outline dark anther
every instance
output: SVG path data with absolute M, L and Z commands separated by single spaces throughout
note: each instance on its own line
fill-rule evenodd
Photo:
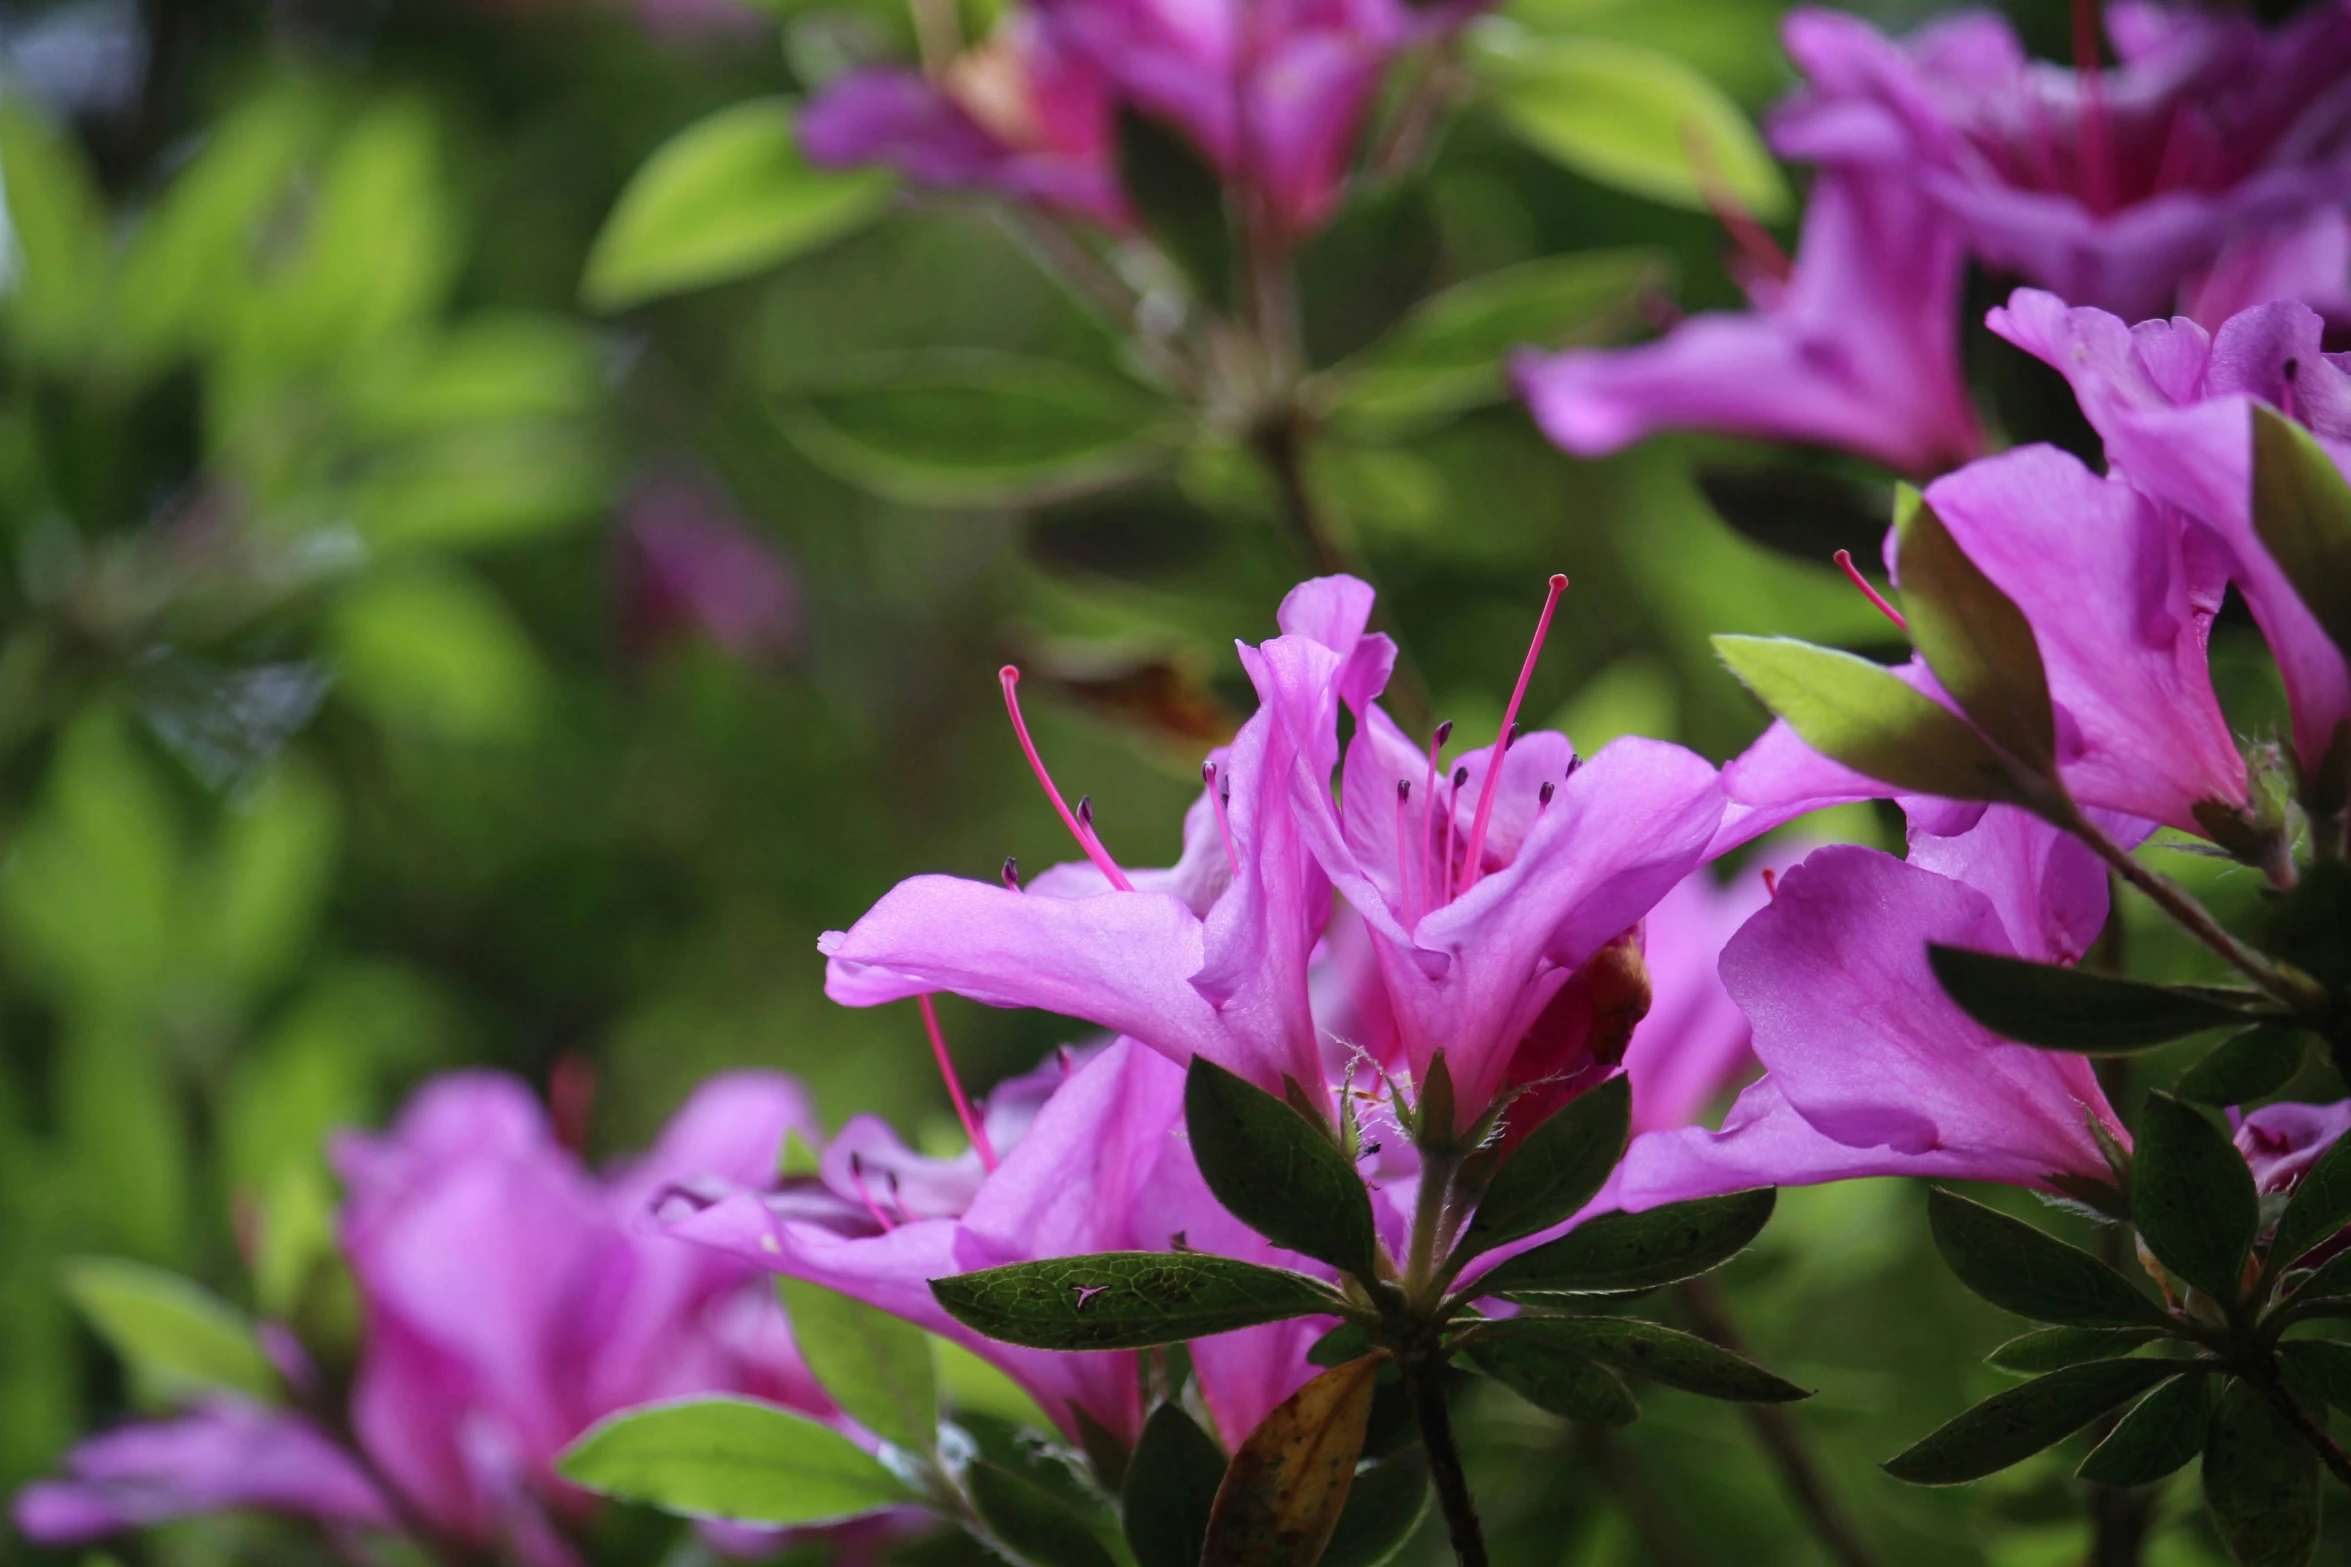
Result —
M 1454 726 L 1453 721 L 1449 719 L 1438 724 L 1434 732 L 1433 743 L 1436 748 L 1441 749 L 1448 743 Z
M 1408 802 L 1411 794 L 1411 784 L 1409 780 L 1399 779 L 1397 783 L 1397 798 L 1400 804 Z
M 1555 796 L 1557 786 L 1554 782 L 1546 781 L 1539 790 L 1539 806 L 1547 806 Z
M 1000 872 L 1000 880 L 1006 889 L 1017 892 L 1021 890 L 1016 856 L 1007 856 L 1003 862 Z

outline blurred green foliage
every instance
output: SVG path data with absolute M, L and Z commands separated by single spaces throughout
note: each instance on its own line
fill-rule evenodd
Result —
M 595 1146 L 638 1147 L 702 1074 L 749 1063 L 801 1073 L 832 1123 L 859 1109 L 951 1129 L 912 1011 L 829 1007 L 813 942 L 908 872 L 1049 865 L 1067 851 L 1004 730 L 992 672 L 1016 655 L 1060 697 L 1031 703 L 1040 742 L 1129 863 L 1171 859 L 1202 747 L 1246 698 L 1231 639 L 1266 635 L 1279 594 L 1311 569 L 1250 473 L 1127 381 L 1114 344 L 983 214 L 854 176 L 812 194 L 773 104 L 906 37 L 895 0 L 760 0 L 767 17 L 613 0 L 69 0 L 0 6 L 0 157 L 10 238 L 0 356 L 0 1489 L 152 1391 L 137 1343 L 244 1378 L 237 1324 L 258 1312 L 348 1351 L 357 1323 L 332 1250 L 331 1129 L 378 1122 L 425 1072 L 479 1062 L 542 1081 L 562 1058 L 596 1064 Z M 1681 153 L 1586 114 L 1544 120 L 1555 163 L 1507 133 L 1508 108 L 1453 124 L 1424 185 L 1344 217 L 1307 258 L 1307 337 L 1343 417 L 1313 482 L 1375 575 L 1440 713 L 1490 730 L 1547 572 L 1575 578 L 1529 703 L 1589 748 L 1619 732 L 1664 734 L 1724 757 L 1762 722 L 1707 645 L 1726 630 L 1883 648 L 1887 630 L 1825 563 L 1839 544 L 1874 559 L 1887 498 L 1841 466 L 1693 439 L 1577 464 L 1545 445 L 1483 367 L 1528 305 L 1665 276 L 1685 309 L 1736 303 Z M 1963 1492 L 1899 1487 L 1875 1463 L 2003 1379 L 1979 1357 L 2014 1330 L 1933 1262 L 1915 1188 L 1872 1182 L 1786 1195 L 1778 1222 L 1722 1283 L 1759 1356 L 1822 1394 L 1795 1414 L 1889 1561 L 2055 1567 L 2085 1550 L 2067 1449 Z M 1604 1440 L 1495 1396 L 1465 1420 L 1501 1561 L 1526 1565 L 1818 1560 L 1736 1410 L 1662 1392 L 1636 1431 Z M 791 653 L 779 662 L 634 634 L 623 537 L 637 477 L 687 471 L 791 565 L 801 598 Z M 1773 0 L 1511 0 L 1508 70 L 1564 79 L 1629 58 L 1705 116 L 1754 115 L 1786 86 Z M 981 1088 L 1067 1036 L 1056 1020 L 941 1002 L 949 1036 Z M 139 40 L 120 92 L 81 95 L 22 40 L 72 20 Z M 297 1534 L 218 1521 L 167 1531 L 124 1561 L 306 1561 Z M 156 1304 L 131 1276 L 63 1270 L 96 1252 L 187 1271 L 223 1300 Z M 2153 1563 L 2216 1560 L 2186 1486 L 2163 1493 Z M 2127 961 L 2151 975 L 2199 972 L 2175 932 L 2133 910 Z M 2228 915 L 2256 898 L 2251 873 L 2181 854 L 2178 873 Z M 1732 187 L 1769 218 L 1790 211 L 1783 172 L 1733 162 Z M 630 177 L 663 144 L 677 183 L 604 224 Z M 701 211 L 724 221 L 676 254 L 623 254 Z M 666 1534 L 621 1520 L 612 1560 L 654 1561 Z M 69 1313 L 65 1278 L 109 1331 L 137 1378 Z M 2063 39 L 2063 6 L 2019 5 L 2036 40 Z M 1367 354 L 1418 297 L 1469 285 Z

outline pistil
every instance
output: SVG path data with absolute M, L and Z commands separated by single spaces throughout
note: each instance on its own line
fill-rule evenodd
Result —
M 1008 713 L 1020 745 L 1040 785 L 1074 839 L 1096 867 L 1118 891 L 1133 891 L 1133 886 L 1100 842 L 1068 807 L 1046 768 L 1026 726 L 1016 695 L 1020 674 L 1016 666 L 1006 665 L 1000 671 L 1000 680 Z

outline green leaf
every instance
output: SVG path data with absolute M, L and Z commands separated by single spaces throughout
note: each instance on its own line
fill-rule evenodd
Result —
M 594 1424 L 557 1458 L 555 1468 L 564 1478 L 586 1489 L 689 1515 L 773 1526 L 829 1522 L 915 1500 L 891 1473 L 844 1435 L 781 1407 L 742 1398 L 709 1397 L 657 1403 L 618 1413 Z
M 2269 1254 L 2271 1272 L 2278 1272 L 2351 1223 L 2351 1138 L 2338 1138 L 2306 1172 L 2276 1225 Z
M 813 169 L 798 151 L 792 102 L 771 97 L 733 105 L 684 128 L 654 152 L 626 186 L 591 251 L 582 286 L 583 301 L 596 310 L 614 310 L 668 294 L 752 275 L 821 247 L 869 223 L 886 207 L 894 181 L 876 169 L 838 172 Z
M 128 1367 L 144 1392 L 159 1401 L 177 1401 L 209 1391 L 228 1391 L 266 1402 L 279 1398 L 279 1381 L 249 1319 L 228 1303 L 177 1274 L 120 1258 L 86 1257 L 65 1263 L 61 1287 L 71 1302 Z
M 2351 488 L 2327 453 L 2305 428 L 2264 405 L 2254 404 L 2252 442 L 2254 527 L 2299 597 L 2338 648 L 2351 654 Z
M 2283 1087 L 2301 1069 L 2306 1033 L 2297 1023 L 2271 1022 L 2257 1025 L 2226 1040 L 2180 1078 L 2173 1091 L 2184 1100 L 2216 1107 L 2240 1106 L 2268 1096 Z
M 975 350 L 938 350 L 871 357 L 836 367 L 822 379 L 805 380 L 786 394 L 779 413 L 785 435 L 812 461 L 846 481 L 893 500 L 924 507 L 1009 505 L 1074 493 L 1138 473 L 1166 457 L 1162 438 L 1172 410 L 1134 387 L 1061 362 Z
M 2146 1049 L 2207 1029 L 2245 1022 L 2244 1012 L 2210 998 L 2099 973 L 1932 943 L 1928 946 L 1929 964 L 1948 996 L 1974 1020 L 2002 1036 L 2035 1046 L 2092 1054 L 2122 1054 Z
M 1431 1493 L 1426 1453 L 1417 1443 L 1363 1468 L 1355 1477 L 1345 1506 L 1316 1567 L 1382 1567 L 1413 1537 L 1428 1509 Z
M 1234 1453 L 1212 1510 L 1199 1567 L 1313 1567 L 1332 1535 L 1348 1499 L 1366 1437 L 1381 1357 L 1366 1358 L 1322 1372 L 1269 1414 Z
M 1506 361 L 1513 350 L 1527 346 L 1554 349 L 1606 342 L 1635 321 L 1639 296 L 1664 281 L 1665 267 L 1656 252 L 1631 248 L 1583 251 L 1535 260 L 1475 277 L 1421 301 L 1392 331 L 1327 373 L 1324 381 L 1333 414 L 1338 420 L 1381 428 L 1410 425 L 1501 400 L 1507 396 Z
M 778 1291 L 791 1324 L 793 1340 L 812 1375 L 842 1411 L 884 1441 L 913 1452 L 930 1452 L 937 1442 L 937 1396 L 930 1335 L 907 1322 L 824 1287 L 787 1276 L 777 1276 Z
M 1584 1355 L 1529 1336 L 1480 1336 L 1471 1341 L 1465 1353 L 1469 1363 L 1535 1406 L 1565 1418 L 1618 1426 L 1631 1423 L 1639 1414 L 1638 1406 L 1620 1378 L 1612 1371 Z
M 1186 1074 L 1184 1116 L 1192 1153 L 1211 1192 L 1227 1210 L 1280 1247 L 1314 1257 L 1366 1281 L 1374 1277 L 1377 1240 L 1368 1193 L 1358 1172 L 1328 1133 L 1289 1105 L 1202 1057 L 1194 1057 Z
M 2291 1339 L 2277 1344 L 2277 1353 L 2286 1370 L 2289 1382 L 2300 1390 L 2307 1390 L 2314 1400 L 2341 1410 L 2351 1411 L 2351 1345 L 2324 1339 Z
M 1988 1363 L 2002 1370 L 2030 1376 L 2094 1360 L 2118 1358 L 2163 1336 L 2154 1328 L 2112 1329 L 2057 1327 L 2034 1330 L 2005 1342 L 1986 1357 Z
M 972 1503 L 991 1533 L 1020 1561 L 1036 1567 L 1113 1567 L 1113 1557 L 1082 1518 L 1051 1493 L 1015 1472 L 984 1459 L 968 1465 L 964 1478 Z
M 930 1280 L 931 1291 L 951 1317 L 985 1336 L 1027 1347 L 1049 1349 L 1131 1349 L 1167 1344 L 1295 1317 L 1337 1312 L 1341 1302 L 1328 1287 L 1306 1276 L 1207 1254 L 1127 1252 L 1022 1263 Z
M 2216 1530 L 2237 1567 L 2297 1567 L 2312 1560 L 2318 1543 L 2322 1505 L 2320 1460 L 2270 1402 L 2247 1383 L 2233 1382 L 2221 1396 L 2211 1424 L 2201 1471 L 2205 1500 Z
M 2323 1300 L 2351 1300 L 2351 1251 L 2344 1251 L 2330 1258 L 2296 1284 L 2292 1298 L 2298 1310 L 2305 1310 Z
M 94 176 L 73 140 L 34 111 L 30 95 L 11 92 L 0 106 L 0 191 L 4 191 L 10 248 L 15 252 L 5 300 L 7 320 L 20 345 L 40 357 L 71 361 L 97 327 L 111 267 L 108 216 Z
M 2127 1413 L 2076 1469 L 2079 1479 L 2116 1487 L 2152 1484 L 2184 1466 L 2202 1451 L 2210 1418 L 2211 1402 L 2209 1377 L 2200 1373 L 2179 1376 L 2158 1386 Z
M 546 690 L 546 674 L 533 647 L 505 604 L 478 580 L 454 570 L 421 567 L 379 575 L 337 601 L 329 628 L 343 690 L 391 728 L 460 743 L 487 744 L 518 739 L 534 725 Z
M 1310 1347 L 1307 1357 L 1309 1363 L 1326 1368 L 1340 1365 L 1374 1352 L 1378 1347 L 1369 1330 L 1355 1323 L 1347 1322 L 1335 1327 L 1321 1337 Z
M 1712 639 L 1719 656 L 1765 707 L 1787 722 L 1811 748 L 1848 767 L 1907 792 L 1934 794 L 1953 799 L 2024 803 L 2023 793 L 1993 750 L 1964 720 L 1870 660 L 1790 639 L 1722 635 Z
M 1529 1341 L 1566 1354 L 1594 1360 L 1614 1370 L 1706 1397 L 1743 1402 L 1785 1403 L 1810 1396 L 1808 1391 L 1702 1338 L 1640 1319 L 1627 1317 L 1560 1317 L 1524 1315 L 1490 1324 L 1481 1330 L 1481 1338 Z
M 1201 297 L 1222 309 L 1231 303 L 1238 255 L 1226 207 L 1223 181 L 1191 140 L 1170 125 L 1121 101 L 1116 110 L 1116 148 L 1120 184 L 1155 240 L 1186 274 Z
M 1643 47 L 1588 37 L 1535 38 L 1508 24 L 1489 24 L 1476 29 L 1469 58 L 1486 102 L 1510 130 L 1533 149 L 1586 177 L 1651 199 L 1704 211 L 1718 190 L 1765 222 L 1778 221 L 1793 206 L 1785 180 L 1744 113 L 1707 78 L 1674 56 Z
M 1703 1274 L 1740 1252 L 1762 1231 L 1775 1206 L 1776 1188 L 1759 1189 L 1662 1206 L 1639 1213 L 1608 1213 L 1583 1223 L 1566 1235 L 1507 1260 L 1474 1282 L 1479 1294 L 1609 1294 L 1647 1290 Z
M 2170 1322 L 2162 1307 L 2106 1263 L 2017 1219 L 1938 1188 L 1928 1194 L 1929 1221 L 1938 1249 L 1965 1286 L 1998 1307 L 2030 1319 L 2081 1328 L 2165 1328 Z
M 1479 1253 L 1572 1218 L 1598 1193 L 1624 1153 L 1630 1130 L 1631 1100 L 1629 1078 L 1621 1074 L 1578 1098 L 1537 1125 L 1497 1169 L 1452 1259 L 1456 1266 Z
M 1177 1403 L 1163 1402 L 1151 1412 L 1132 1455 L 1121 1496 L 1124 1535 L 1139 1567 L 1197 1567 L 1215 1498 L 1224 1476 L 1227 1460 L 1214 1441 Z
M 2017 605 L 1972 562 L 1921 495 L 1905 486 L 1896 509 L 1899 567 L 1908 633 L 1946 691 L 1982 734 L 2043 777 L 2054 771 L 2055 724 L 2045 669 L 2032 629 Z
M 1952 1485 L 1983 1478 L 2049 1447 L 2157 1383 L 2177 1373 L 2177 1363 L 2143 1358 L 2092 1362 L 2064 1369 L 1994 1395 L 1951 1421 L 1882 1466 L 1895 1478 L 1922 1485 Z
M 2167 1094 L 2151 1094 L 2141 1115 L 2133 1165 L 2132 1213 L 2143 1243 L 2169 1271 L 2221 1302 L 2233 1304 L 2243 1292 L 2243 1267 L 2259 1226 L 2259 1198 L 2249 1169 L 2230 1141 L 2199 1112 Z

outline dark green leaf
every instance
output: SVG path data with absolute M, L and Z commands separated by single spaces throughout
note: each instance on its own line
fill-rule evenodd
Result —
M 2276 1225 L 2270 1252 L 2271 1269 L 2278 1272 L 2351 1223 L 2351 1138 L 2338 1138 L 2307 1171 Z
M 778 409 L 783 431 L 806 457 L 845 480 L 891 499 L 922 506 L 1001 506 L 1069 494 L 1135 474 L 1167 456 L 1161 438 L 1170 409 L 1133 386 L 1061 362 L 975 350 L 936 350 L 864 358 L 793 386 Z
M 1085 1521 L 1051 1493 L 1018 1474 L 984 1459 L 970 1463 L 963 1478 L 971 1501 L 991 1533 L 1021 1561 L 1036 1567 L 1113 1567 L 1114 1559 Z
M 1742 1402 L 1788 1402 L 1809 1396 L 1809 1392 L 1706 1340 L 1661 1325 L 1630 1317 L 1560 1317 L 1524 1315 L 1490 1324 L 1480 1332 L 1479 1341 L 1530 1342 L 1564 1354 L 1591 1359 L 1620 1372 L 1707 1397 Z
M 1415 1142 L 1421 1147 L 1450 1147 L 1458 1131 L 1456 1093 L 1445 1052 L 1440 1049 L 1434 1053 L 1420 1085 L 1420 1098 L 1413 1108 Z
M 679 1513 L 775 1526 L 826 1522 L 912 1501 L 908 1492 L 881 1464 L 837 1431 L 779 1407 L 740 1398 L 713 1397 L 644 1406 L 605 1418 L 582 1435 L 556 1461 L 557 1472 L 577 1486 Z
M 2351 1345 L 2324 1339 L 2292 1339 L 2281 1342 L 2276 1350 L 2296 1390 L 2305 1390 L 2317 1401 L 2351 1413 Z
M 2091 1362 L 2061 1370 L 1995 1395 L 1954 1419 L 1882 1466 L 1895 1477 L 1915 1484 L 1948 1485 L 1971 1481 L 2004 1469 L 2059 1442 L 2094 1419 L 2176 1373 L 2176 1364 L 2145 1358 Z
M 2295 1285 L 2292 1299 L 2299 1311 L 2319 1301 L 2351 1298 L 2351 1250 L 2337 1254 L 2321 1264 Z
M 1482 1336 L 1472 1341 L 1466 1353 L 1469 1363 L 1537 1407 L 1565 1418 L 1594 1421 L 1609 1425 L 1626 1425 L 1638 1417 L 1638 1406 L 1618 1375 L 1589 1357 L 1528 1336 Z
M 1327 1368 L 1343 1364 L 1374 1352 L 1378 1347 L 1369 1331 L 1358 1324 L 1342 1323 L 1325 1334 L 1310 1348 L 1307 1357 L 1310 1363 Z
M 1703 1274 L 1737 1254 L 1761 1232 L 1775 1208 L 1776 1188 L 1760 1188 L 1723 1196 L 1661 1206 L 1638 1213 L 1609 1213 L 1586 1222 L 1562 1237 L 1508 1259 L 1474 1283 L 1478 1294 L 1611 1294 L 1651 1289 Z
M 2115 1487 L 2151 1484 L 2178 1470 L 2202 1451 L 2210 1416 L 2210 1378 L 2202 1374 L 2189 1374 L 2163 1383 L 2138 1403 L 2084 1460 L 2075 1473 L 2084 1480 Z
M 1180 1406 L 1167 1401 L 1152 1411 L 1134 1450 L 1123 1491 L 1122 1509 L 1124 1534 L 1139 1567 L 1198 1567 L 1215 1498 L 1224 1477 L 1227 1460 L 1214 1441 Z
M 1195 145 L 1179 130 L 1122 102 L 1117 109 L 1117 150 L 1120 184 L 1155 239 L 1185 273 L 1203 298 L 1221 307 L 1230 304 L 1236 271 L 1236 250 L 1225 203 L 1223 182 Z
M 2093 1360 L 2119 1358 L 2161 1336 L 2154 1328 L 2114 1329 L 2055 1327 L 2028 1332 L 1999 1346 L 1987 1358 L 1988 1363 L 2006 1371 L 2033 1376 Z
M 1929 963 L 1947 995 L 1975 1021 L 2005 1037 L 2036 1046 L 2090 1054 L 2122 1054 L 2150 1048 L 2202 1030 L 2246 1022 L 2242 1011 L 2205 998 L 2099 973 L 1930 943 Z
M 1631 1099 L 1629 1078 L 1621 1074 L 1577 1098 L 1539 1124 L 1500 1165 L 1454 1255 L 1456 1265 L 1483 1251 L 1568 1220 L 1597 1194 L 1623 1155 L 1630 1129 Z
M 1361 1177 L 1327 1132 L 1273 1096 L 1203 1058 L 1194 1057 L 1185 1080 L 1185 1121 L 1194 1157 L 1211 1192 L 1234 1215 L 1279 1246 L 1317 1258 L 1363 1279 L 1373 1278 L 1377 1243 L 1369 1197 Z
M 2055 722 L 2044 665 L 2032 630 L 2021 610 L 1962 550 L 1924 498 L 1905 487 L 1895 509 L 1900 576 L 1909 635 L 1944 688 L 1981 733 L 2040 775 L 2049 776 L 2054 770 Z
M 909 1323 L 823 1287 L 781 1275 L 776 1280 L 795 1342 L 810 1372 L 842 1411 L 881 1439 L 914 1452 L 927 1452 L 935 1445 L 937 1420 L 936 1389 L 930 1335 Z
M 2351 653 L 2351 488 L 2321 445 L 2301 425 L 2258 403 L 2253 408 L 2253 521 L 2257 532 L 2302 601 L 2339 648 Z
M 1391 1559 L 1414 1534 L 1427 1511 L 1431 1493 L 1425 1452 L 1417 1443 L 1361 1469 L 1355 1477 L 1345 1506 L 1316 1567 L 1377 1567 Z
M 2174 1088 L 2179 1097 L 2195 1103 L 2219 1107 L 2239 1106 L 2261 1099 L 2283 1087 L 2301 1067 L 2306 1034 L 2298 1024 L 2273 1021 L 2257 1025 L 2223 1042 L 2181 1078 Z
M 2233 1382 L 2222 1394 L 2212 1420 L 2202 1466 L 2203 1493 L 2215 1528 L 2238 1567 L 2297 1567 L 2312 1560 L 2318 1542 L 2321 1508 L 2320 1460 L 2269 1401 L 2247 1383 Z
M 895 181 L 876 169 L 837 172 L 812 168 L 798 152 L 791 103 L 780 99 L 761 99 L 729 106 L 686 128 L 656 150 L 632 178 L 591 250 L 581 294 L 590 307 L 606 310 L 759 272 L 829 243 L 878 217 L 889 200 Z
M 1289 1318 L 1333 1312 L 1340 1303 L 1327 1286 L 1305 1276 L 1210 1254 L 1126 1252 L 1021 1263 L 931 1280 L 930 1290 L 950 1316 L 988 1337 L 1032 1348 L 1075 1350 L 1129 1349 L 1168 1344 Z
M 1963 719 L 1897 678 L 1891 670 L 1854 655 L 1790 639 L 1721 635 L 1712 642 L 1726 665 L 1770 711 L 1787 722 L 1812 749 L 1855 770 L 1907 792 L 1934 794 L 1954 799 L 2025 803 L 2024 794 L 1990 746 Z
M 2151 1094 L 2140 1119 L 2133 1168 L 2133 1215 L 2144 1244 L 2169 1271 L 2218 1300 L 2234 1303 L 2242 1293 L 2244 1265 L 2259 1224 L 2259 1200 L 2250 1170 L 2230 1141 L 2199 1112 L 2167 1094 Z
M 1236 1451 L 1215 1499 L 1200 1567 L 1312 1567 L 1331 1537 L 1348 1498 L 1365 1439 L 1381 1361 L 1370 1357 L 1322 1372 L 1269 1414 Z
M 1966 1198 L 1937 1189 L 1928 1194 L 1929 1219 L 1938 1249 L 1963 1284 L 1995 1305 L 2029 1319 L 2082 1328 L 2163 1328 L 2169 1321 L 2161 1307 L 2106 1263 L 2025 1223 Z

